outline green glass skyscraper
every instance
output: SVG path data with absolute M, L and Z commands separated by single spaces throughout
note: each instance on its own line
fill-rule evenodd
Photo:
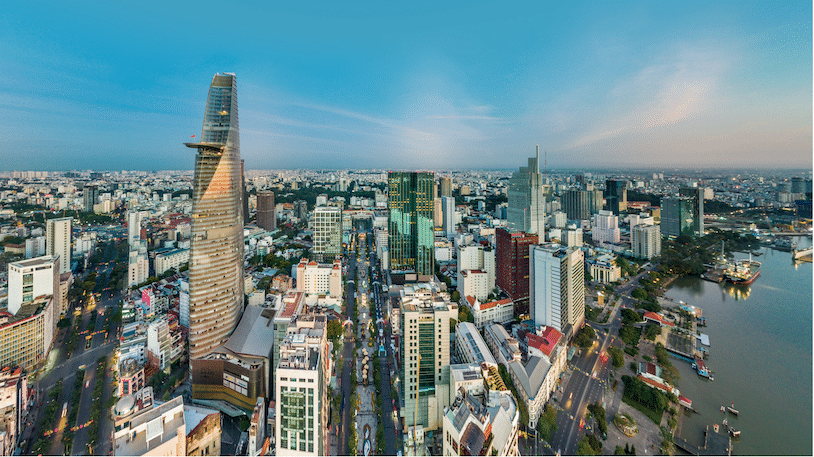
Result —
M 414 272 L 419 275 L 434 275 L 434 235 L 433 202 L 434 172 L 388 172 L 389 244 L 391 271 Z

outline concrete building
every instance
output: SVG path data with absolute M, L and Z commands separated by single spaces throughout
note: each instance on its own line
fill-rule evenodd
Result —
M 26 373 L 20 368 L 11 368 L 7 366 L 0 370 L 0 454 L 7 456 L 18 454 L 15 450 L 20 442 L 21 435 L 25 427 L 25 420 L 28 409 L 29 394 Z
M 153 400 L 128 395 L 121 398 L 114 408 L 114 419 L 116 426 L 113 435 L 113 455 L 144 456 L 167 456 L 180 455 L 199 456 L 220 455 L 221 429 L 220 413 L 215 410 L 184 405 L 182 396 L 176 397 L 166 403 L 160 403 Z
M 327 295 L 333 298 L 341 298 L 343 293 L 342 284 L 342 274 L 341 261 L 337 260 L 330 264 L 320 264 L 314 261 L 307 262 L 307 259 L 302 259 L 296 268 L 297 290 L 304 292 L 308 295 Z
M 436 430 L 442 427 L 443 411 L 449 401 L 450 319 L 458 319 L 458 309 L 457 304 L 450 303 L 448 296 L 441 292 L 437 284 L 433 283 L 406 285 L 401 291 L 400 341 L 401 375 L 403 389 L 401 397 L 401 416 L 407 418 L 404 422 L 405 432 L 415 421 L 426 430 Z
M 592 239 L 595 244 L 600 245 L 607 243 L 620 243 L 620 230 L 618 226 L 618 216 L 613 214 L 611 211 L 603 210 L 594 217 L 594 221 L 592 227 Z
M 171 352 L 172 342 L 170 336 L 169 326 L 166 318 L 159 318 L 149 324 L 147 335 L 148 335 L 147 341 L 148 359 L 150 363 L 160 370 L 164 370 L 169 367 L 171 360 Z
M 495 323 L 506 324 L 514 320 L 514 305 L 511 299 L 503 299 L 484 303 L 472 296 L 463 296 L 461 300 L 463 306 L 468 306 L 474 318 L 474 324 L 476 328 L 481 329 L 493 322 Z
M 28 259 L 45 255 L 46 251 L 46 236 L 40 236 L 38 237 L 30 238 L 25 240 L 25 258 Z
M 142 221 L 149 216 L 149 211 L 132 210 L 128 212 L 128 245 L 131 250 L 138 249 L 141 239 L 141 235 Z
M 132 286 L 141 284 L 145 282 L 149 276 L 149 261 L 146 248 L 142 246 L 139 250 L 133 250 L 129 251 L 128 262 L 128 286 Z
M 388 201 L 389 219 L 388 232 L 389 236 L 388 245 L 390 269 L 395 272 L 413 272 L 419 276 L 418 280 L 434 276 L 434 231 L 433 202 L 434 172 L 388 172 Z
M 85 212 L 94 212 L 94 206 L 98 203 L 99 197 L 99 190 L 97 185 L 86 184 L 83 189 L 83 206 Z
M 55 312 L 59 312 L 61 308 L 60 273 L 60 266 L 62 259 L 58 256 L 46 256 L 8 264 L 8 299 L 7 310 L 15 316 L 19 311 L 23 303 L 32 301 L 37 297 L 45 295 L 53 296 L 55 303 Z
M 464 392 L 459 392 L 451 406 L 445 413 L 443 423 L 443 456 L 491 455 L 506 456 L 519 456 L 517 445 L 520 413 L 516 401 L 509 391 L 502 392 L 490 391 L 483 398 Z
M 466 270 L 479 270 L 485 272 L 487 275 L 486 289 L 487 287 L 487 295 L 492 292 L 495 287 L 495 275 L 496 271 L 495 260 L 496 255 L 495 250 L 479 244 L 475 245 L 457 244 L 458 271 L 458 280 L 459 289 L 462 282 L 461 273 Z M 462 297 L 467 295 L 461 292 Z
M 267 435 L 266 431 L 267 423 L 266 417 L 267 411 L 265 400 L 263 397 L 258 397 L 255 407 L 251 415 L 250 424 L 248 431 L 248 456 L 253 457 L 260 455 L 266 439 Z
M 187 249 L 175 249 L 155 255 L 154 266 L 155 274 L 160 275 L 171 269 L 177 269 L 189 262 L 189 255 L 190 251 Z
M 550 225 L 557 228 L 565 228 L 567 224 L 568 218 L 566 213 L 561 211 L 557 211 L 551 214 L 550 221 Z
M 32 300 L 24 302 L 15 314 L 5 311 L 0 312 L 0 366 L 15 366 L 23 368 L 26 372 L 33 372 L 46 361 L 56 333 L 56 324 L 58 317 L 55 300 L 51 294 L 39 296 Z
M 62 217 L 64 218 L 48 219 L 46 223 L 46 255 L 51 256 L 59 255 L 60 259 L 60 274 L 70 272 L 71 268 L 70 262 L 71 256 L 71 230 L 72 218 L 68 217 Z
M 566 245 L 570 247 L 574 247 L 578 248 L 583 246 L 583 232 L 581 228 L 574 225 L 570 225 L 567 229 L 562 231 L 561 242 Z
M 660 225 L 650 225 L 640 224 L 632 227 L 631 232 L 631 242 L 634 257 L 645 259 L 651 259 L 660 255 L 661 249 L 661 238 Z
M 326 427 L 328 420 L 328 409 L 327 386 L 331 370 L 325 326 L 326 322 L 325 316 L 315 316 L 320 318 L 313 327 L 297 326 L 284 338 L 279 348 L 280 360 L 275 372 L 276 422 L 275 436 L 277 453 L 281 455 L 310 455 L 315 456 L 328 454 Z
M 615 264 L 616 256 L 609 254 L 603 254 L 586 261 L 592 280 L 599 283 L 608 284 L 619 280 L 621 276 L 621 268 Z
M 464 271 L 459 271 L 457 288 L 461 296 L 471 296 L 482 301 L 487 299 L 491 291 L 488 286 L 489 274 L 481 270 L 462 270 Z
M 453 197 L 443 196 L 445 197 L 440 197 L 442 213 L 442 220 L 441 229 L 445 232 L 445 236 L 449 239 L 454 238 L 456 230 L 455 217 L 455 201 Z
M 439 197 L 452 197 L 452 178 L 448 177 L 440 177 L 439 180 L 440 188 Z
M 480 366 L 484 364 L 495 366 L 498 364 L 474 324 L 466 322 L 459 322 L 456 326 L 456 351 L 461 362 L 467 364 L 472 364 Z
M 189 352 L 191 360 L 202 357 L 215 348 L 225 343 L 236 327 L 243 311 L 244 296 L 243 289 L 243 230 L 241 166 L 239 140 L 236 79 L 234 74 L 215 74 L 210 86 L 200 143 L 185 143 L 188 147 L 197 149 L 192 200 L 192 230 L 189 273 L 190 303 Z
M 261 191 L 257 193 L 257 206 L 256 221 L 257 225 L 267 231 L 272 231 L 276 229 L 276 218 L 275 195 L 272 191 Z
M 496 264 L 497 268 L 496 283 L 514 302 L 516 315 L 528 313 L 529 285 L 529 247 L 538 242 L 538 236 L 501 228 L 496 229 Z
M 313 246 L 312 251 L 317 261 L 324 262 L 333 262 L 337 256 L 342 256 L 342 212 L 339 207 L 316 207 L 312 215 L 311 224 L 313 232 Z
M 135 358 L 130 357 L 128 358 L 120 359 L 118 373 L 118 391 L 116 396 L 121 397 L 133 394 L 141 390 L 145 387 L 145 365 L 141 363 Z
M 509 182 L 508 193 L 508 217 L 507 226 L 511 229 L 544 237 L 545 227 L 545 200 L 542 190 L 543 181 L 539 166 L 539 147 L 538 145 L 536 156 L 528 159 L 528 167 L 522 167 L 513 174 Z
M 536 326 L 551 326 L 563 334 L 570 335 L 583 326 L 585 301 L 584 270 L 584 255 L 580 249 L 553 244 L 536 245 L 531 248 L 530 295 L 530 316 Z
M 226 343 L 212 350 L 206 356 L 191 360 L 192 393 L 197 402 L 215 407 L 222 401 L 249 413 L 254 409 L 258 397 L 268 397 L 270 380 L 273 376 L 273 369 L 271 365 L 274 339 L 273 310 L 254 306 L 247 306 L 237 327 Z

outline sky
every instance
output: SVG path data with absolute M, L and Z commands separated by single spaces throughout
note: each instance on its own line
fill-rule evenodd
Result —
M 812 2 L 649 2 L 374 1 L 262 2 L 118 2 L 7 2 L 0 19 L 0 170 L 161 170 L 193 168 L 194 152 L 181 144 L 200 135 L 208 86 L 217 71 L 237 74 L 241 153 L 248 169 L 510 169 L 525 165 L 538 144 L 551 169 L 589 167 L 733 167 L 812 168 Z

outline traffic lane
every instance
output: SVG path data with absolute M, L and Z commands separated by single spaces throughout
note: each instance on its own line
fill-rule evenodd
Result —
M 69 424 L 68 428 L 75 425 L 83 427 L 75 431 L 72 452 L 73 455 L 84 454 L 86 450 L 87 434 L 84 425 L 89 419 L 90 411 L 92 403 L 99 400 L 92 398 L 95 386 L 96 374 L 96 369 L 88 367 L 85 372 L 84 383 L 82 384 L 79 408 L 75 424 Z

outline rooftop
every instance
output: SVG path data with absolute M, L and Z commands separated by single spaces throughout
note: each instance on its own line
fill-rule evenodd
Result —
M 272 324 L 270 313 L 265 313 L 266 309 L 258 306 L 248 305 L 245 310 L 239 324 L 224 346 L 227 349 L 237 354 L 259 357 L 269 357 L 271 353 L 274 337 L 274 328 Z

